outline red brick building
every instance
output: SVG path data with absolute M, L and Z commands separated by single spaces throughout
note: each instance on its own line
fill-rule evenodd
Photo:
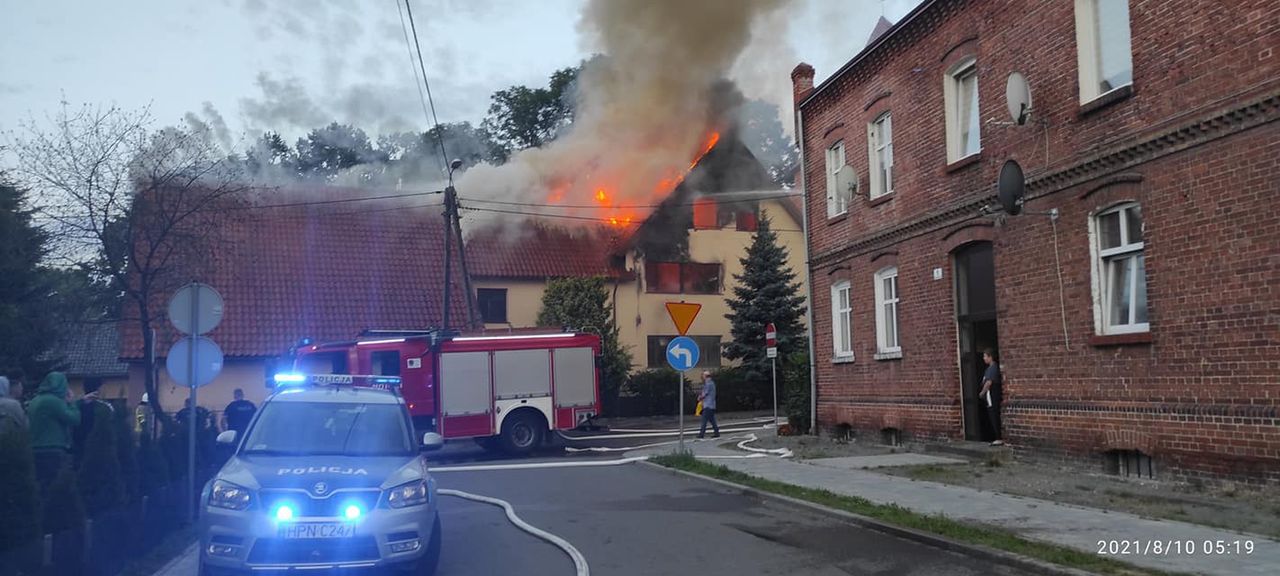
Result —
M 1005 376 L 1004 428 L 1011 445 L 1038 454 L 1097 460 L 1122 473 L 1280 482 L 1280 97 L 1280 4 L 1270 1 L 926 0 L 816 88 L 813 68 L 803 63 L 792 72 L 804 161 L 819 426 L 826 430 L 844 423 L 873 434 L 885 430 L 915 438 L 990 439 L 978 396 L 984 346 L 998 349 Z M 1020 216 L 995 211 L 997 174 L 1008 159 L 1020 163 L 1027 183 Z M 1007 108 L 1007 80 L 1014 71 L 1025 77 L 1031 93 L 1030 114 L 1020 126 Z

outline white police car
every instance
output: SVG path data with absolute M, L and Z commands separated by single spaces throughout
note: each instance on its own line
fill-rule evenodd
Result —
M 404 400 L 396 393 L 398 378 L 331 375 L 306 379 L 290 375 L 281 380 L 299 384 L 279 391 L 266 400 L 242 439 L 229 431 L 218 437 L 220 443 L 237 445 L 234 455 L 205 487 L 201 502 L 200 574 L 211 575 L 283 570 L 290 571 L 360 568 L 399 568 L 417 574 L 433 574 L 440 556 L 441 538 L 436 489 L 421 451 L 441 448 L 443 440 L 438 434 L 426 433 L 418 444 Z

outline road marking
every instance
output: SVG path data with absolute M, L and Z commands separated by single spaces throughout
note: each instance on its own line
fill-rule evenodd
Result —
M 589 576 L 590 572 L 586 559 L 573 545 L 563 538 L 529 524 L 519 517 L 510 503 L 501 499 L 469 493 L 451 489 L 438 489 L 438 494 L 456 497 L 498 506 L 504 510 L 508 519 L 516 526 L 526 532 L 549 542 L 558 547 L 569 555 L 575 566 L 577 576 Z
M 679 430 L 668 432 L 644 433 L 616 434 L 606 434 L 586 436 L 570 436 L 558 431 L 559 435 L 566 440 L 573 441 L 585 441 L 605 439 L 647 438 L 672 436 L 677 435 Z M 730 429 L 721 429 L 721 433 L 747 432 L 762 430 L 769 428 L 768 426 L 757 426 L 753 427 Z M 696 432 L 697 428 L 687 428 L 685 432 L 690 433 Z
M 624 465 L 647 460 L 649 456 L 638 456 L 612 460 L 586 460 L 508 464 L 474 465 L 442 467 L 429 468 L 429 472 L 433 473 L 483 471 L 502 470 L 537 469 L 606 466 L 613 466 Z

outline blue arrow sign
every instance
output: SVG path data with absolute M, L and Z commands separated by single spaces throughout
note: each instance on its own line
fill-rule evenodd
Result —
M 666 349 L 666 355 L 668 362 L 675 370 L 680 371 L 688 370 L 697 365 L 700 357 L 700 351 L 698 346 L 694 340 L 688 337 L 681 336 L 671 340 Z

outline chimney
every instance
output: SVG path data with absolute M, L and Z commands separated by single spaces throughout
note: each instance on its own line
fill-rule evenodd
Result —
M 797 104 L 811 93 L 814 88 L 814 82 L 815 70 L 811 65 L 802 62 L 795 67 L 791 73 L 791 78 L 793 86 L 793 100 Z

